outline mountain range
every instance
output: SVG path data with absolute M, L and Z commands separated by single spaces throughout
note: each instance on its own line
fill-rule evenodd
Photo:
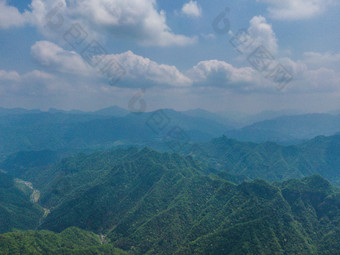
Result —
M 47 112 L 42 112 L 38 110 L 12 109 L 0 108 L 0 159 L 5 159 L 6 156 L 19 151 L 46 150 L 69 152 L 94 151 L 100 149 L 109 149 L 121 146 L 149 146 L 158 150 L 165 151 L 170 149 L 163 145 L 165 138 L 177 132 L 189 142 L 200 142 L 207 141 L 220 136 L 225 135 L 229 138 L 241 141 L 261 143 L 270 141 L 285 145 L 297 144 L 320 135 L 334 135 L 340 131 L 340 115 L 322 114 L 315 114 L 284 116 L 269 120 L 262 121 L 235 130 L 236 124 L 217 113 L 211 113 L 202 109 L 180 112 L 169 109 L 162 109 L 154 112 L 136 113 L 131 113 L 124 109 L 117 107 L 111 107 L 93 112 L 65 111 L 51 109 Z
M 317 114 L 277 116 L 273 113 L 264 113 L 260 116 L 253 116 L 253 120 L 271 116 L 276 118 L 243 126 L 227 118 L 221 113 L 213 113 L 200 109 L 181 112 L 170 109 L 162 109 L 154 112 L 132 113 L 118 107 L 111 107 L 92 112 L 50 110 L 46 112 L 20 109 L 0 109 L 0 254 L 207 254 L 283 254 L 334 255 L 340 252 L 340 135 L 337 135 L 340 115 Z
M 271 142 L 262 143 L 242 142 L 228 138 L 224 136 L 217 138 L 205 143 L 201 143 L 198 147 L 192 146 L 185 153 L 196 157 L 207 164 L 213 169 L 230 174 L 237 175 L 242 175 L 252 179 L 261 178 L 271 182 L 285 180 L 293 178 L 301 178 L 316 174 L 320 175 L 329 180 L 336 185 L 340 185 L 340 166 L 339 162 L 340 158 L 340 135 L 330 136 L 331 137 L 320 136 L 300 144 L 287 146 L 281 145 Z
M 82 154 L 64 159 L 42 171 L 30 170 L 31 181 L 34 187 L 40 189 L 41 195 L 38 205 L 51 211 L 49 214 L 38 221 L 38 232 L 33 236 L 46 234 L 43 229 L 55 232 L 62 232 L 75 227 L 104 236 L 103 241 L 130 254 L 334 254 L 339 250 L 340 210 L 339 190 L 322 177 L 316 175 L 299 180 L 295 179 L 270 184 L 262 180 L 246 181 L 237 185 L 209 171 L 209 166 L 190 157 L 183 157 L 177 154 L 161 153 L 148 149 L 129 148 L 95 153 L 88 155 Z M 32 232 L 21 232 L 20 235 L 29 236 L 27 243 L 32 239 Z M 0 235 L 1 240 L 15 234 Z

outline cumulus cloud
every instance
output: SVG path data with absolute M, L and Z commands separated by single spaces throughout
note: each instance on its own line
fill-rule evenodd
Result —
M 195 42 L 196 38 L 190 38 L 186 36 L 173 33 L 166 23 L 166 16 L 164 11 L 156 11 L 156 0 L 132 0 L 128 1 L 122 0 L 83 0 L 79 1 L 72 1 L 69 7 L 74 15 L 81 17 L 86 21 L 90 20 L 92 22 L 91 26 L 103 27 L 114 36 L 121 36 L 134 39 L 144 45 L 153 45 L 162 46 L 177 45 L 181 46 L 191 44 Z
M 191 86 L 191 80 L 179 71 L 176 67 L 157 63 L 149 59 L 137 55 L 130 51 L 126 52 L 121 54 L 101 55 L 94 56 L 94 58 L 102 58 L 105 63 L 119 63 L 119 66 L 124 69 L 125 74 L 118 86 L 139 87 L 148 87 L 161 85 L 176 86 Z M 31 54 L 40 64 L 52 70 L 68 74 L 77 74 L 81 76 L 91 76 L 94 78 L 99 78 L 100 76 L 98 69 L 90 67 L 80 55 L 73 51 L 69 51 L 65 50 L 53 43 L 48 41 L 38 41 L 31 48 Z
M 309 70 L 307 71 L 303 74 L 305 79 L 304 81 L 304 85 L 309 87 L 305 89 L 309 89 L 314 92 L 318 91 L 322 92 L 326 92 L 339 91 L 340 87 L 340 77 L 338 73 L 331 69 L 325 68 L 318 68 L 320 69 L 313 70 Z
M 332 65 L 335 63 L 340 63 L 340 54 L 333 54 L 329 52 L 324 53 L 314 52 L 306 52 L 303 54 L 304 58 L 303 60 L 306 64 L 316 66 L 323 66 Z
M 200 17 L 202 13 L 202 9 L 201 8 L 198 4 L 197 1 L 194 1 L 190 0 L 189 2 L 184 4 L 181 10 L 183 14 L 192 17 Z
M 28 13 L 22 14 L 15 7 L 9 6 L 5 0 L 0 0 L 0 28 L 5 29 L 7 29 L 11 27 L 17 27 L 22 26 L 27 22 L 28 18 Z
M 227 62 L 216 60 L 201 61 L 184 73 L 173 66 L 158 63 L 149 59 L 135 54 L 131 50 L 120 54 L 98 55 L 93 58 L 104 58 L 106 63 L 118 63 L 120 67 L 124 70 L 124 75 L 121 79 L 115 86 L 125 88 L 148 88 L 152 87 L 159 88 L 187 88 L 212 87 L 238 92 L 273 93 L 279 85 L 272 80 L 267 78 L 267 73 L 260 73 L 251 66 L 245 67 L 236 67 Z M 34 44 L 31 48 L 32 55 L 43 67 L 47 67 L 50 72 L 58 72 L 71 75 L 69 79 L 76 79 L 83 81 L 87 84 L 105 83 L 105 77 L 101 74 L 97 68 L 90 67 L 81 56 L 75 52 L 65 50 L 51 42 L 45 41 L 41 41 Z M 288 91 L 299 92 L 320 91 L 324 91 L 337 89 L 340 82 L 340 78 L 338 74 L 330 68 L 317 68 L 311 69 L 302 61 L 294 61 L 288 57 L 275 60 L 275 64 L 282 64 L 293 77 L 293 81 L 289 85 Z M 6 72 L 2 71 L 0 74 L 0 79 L 15 80 L 20 76 L 14 72 Z M 40 80 L 51 78 L 48 74 L 35 71 L 34 75 Z
M 79 22 L 87 28 L 94 34 L 97 32 L 104 31 L 119 38 L 131 39 L 143 45 L 152 46 L 169 46 L 174 45 L 181 46 L 193 44 L 197 41 L 197 38 L 174 33 L 167 24 L 165 11 L 157 11 L 156 0 L 131 0 L 127 1 L 123 0 L 73 0 L 69 1 L 61 0 L 57 2 L 52 0 L 33 0 L 30 6 L 31 10 L 22 14 L 14 7 L 8 5 L 4 0 L 0 0 L 0 28 L 7 28 L 14 25 L 19 26 L 28 23 L 39 28 L 38 29 L 47 36 L 51 34 L 47 25 L 47 15 L 51 19 L 62 20 L 62 22 L 70 24 L 74 22 Z
M 313 68 L 306 64 L 304 60 L 294 61 L 289 58 L 282 58 L 278 60 L 278 61 L 287 68 L 294 78 L 289 91 L 292 93 L 304 93 L 327 92 L 338 91 L 340 88 L 339 86 L 340 82 L 340 77 L 339 73 L 330 68 L 321 67 Z
M 39 70 L 35 70 L 22 74 L 17 73 L 19 72 L 14 71 L 10 71 L 0 70 L 0 91 L 1 95 L 7 99 L 12 96 L 16 96 L 19 95 L 24 97 L 28 97 L 32 95 L 36 95 L 42 93 L 42 91 L 46 92 L 46 88 L 52 85 L 55 79 L 54 75 Z
M 51 70 L 65 73 L 78 74 L 86 76 L 93 72 L 86 64 L 79 54 L 73 51 L 68 51 L 63 49 L 57 45 L 51 42 L 47 41 L 37 41 L 31 48 L 31 55 L 42 65 L 50 68 Z
M 48 73 L 38 70 L 34 70 L 30 72 L 23 74 L 19 74 L 18 72 L 14 71 L 10 71 L 0 70 L 0 81 L 14 82 L 18 82 L 26 80 L 49 80 L 54 78 L 54 76 Z
M 20 80 L 20 76 L 17 72 L 13 71 L 10 71 L 0 70 L 0 81 L 16 81 Z
M 55 78 L 54 75 L 38 70 L 34 70 L 32 71 L 27 73 L 23 75 L 22 74 L 22 78 L 25 80 L 36 81 L 46 81 L 51 80 Z
M 256 40 L 257 43 L 266 47 L 272 54 L 276 54 L 278 49 L 277 40 L 276 36 L 272 28 L 272 25 L 267 23 L 267 21 L 264 17 L 260 16 L 254 16 L 250 21 L 250 26 L 248 30 L 249 35 Z
M 333 0 L 284 0 L 286 1 L 278 0 L 259 0 L 269 5 L 268 10 L 272 18 L 283 20 L 294 20 L 307 19 L 313 17 L 322 13 L 332 4 Z
M 271 71 L 261 73 L 255 70 L 251 67 L 240 67 L 238 68 L 224 61 L 212 60 L 207 61 L 201 61 L 187 72 L 188 77 L 192 79 L 194 87 L 205 87 L 225 89 L 234 92 L 249 92 L 261 94 L 274 93 L 278 92 L 277 89 L 281 89 L 282 84 L 278 83 L 268 75 Z M 307 65 L 302 61 L 294 61 L 289 58 L 281 58 L 276 60 L 273 67 L 280 64 L 287 70 L 292 77 L 292 79 L 283 90 L 287 93 L 307 93 L 305 94 L 318 92 L 323 93 L 340 90 L 340 77 L 339 73 L 330 68 L 319 68 L 309 69 Z
M 263 46 L 273 55 L 277 54 L 278 48 L 277 39 L 271 24 L 269 24 L 265 18 L 261 16 L 254 16 L 250 21 L 250 27 L 246 30 L 239 30 L 236 34 L 230 33 L 234 36 L 231 41 L 234 46 L 240 51 L 248 54 L 254 52 L 259 46 Z
M 207 86 L 212 86 L 236 89 L 236 90 L 251 86 L 256 84 L 258 80 L 258 75 L 255 70 L 249 67 L 236 68 L 229 64 L 223 61 L 213 60 L 207 61 L 202 61 L 188 71 L 188 76 L 194 81 L 196 85 Z
M 191 80 L 179 71 L 175 66 L 171 66 L 157 63 L 147 58 L 137 55 L 130 51 L 124 53 L 115 55 L 109 55 L 108 57 L 116 60 L 125 69 L 126 73 L 125 78 L 131 80 L 136 83 L 136 82 L 144 80 L 146 83 L 159 84 L 164 84 L 172 86 L 191 86 Z

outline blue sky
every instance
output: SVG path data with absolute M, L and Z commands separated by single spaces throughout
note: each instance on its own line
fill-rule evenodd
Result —
M 0 107 L 18 107 L 46 109 L 50 108 L 91 110 L 116 105 L 126 108 L 131 98 L 145 88 L 143 95 L 148 111 L 160 108 L 173 108 L 179 110 L 203 108 L 213 111 L 239 111 L 253 113 L 265 110 L 295 109 L 306 112 L 326 112 L 340 108 L 340 28 L 340 6 L 336 0 L 280 0 L 201 1 L 186 0 L 180 1 L 158 0 L 59 0 L 0 0 Z M 257 55 L 259 49 L 263 49 L 272 58 L 268 66 L 261 71 L 248 59 Z M 224 17 L 229 25 L 229 32 L 217 34 L 211 23 L 227 8 Z M 103 50 L 87 59 L 82 52 L 92 40 L 98 42 Z M 80 30 L 88 35 L 77 47 L 72 47 L 63 37 L 78 34 Z M 240 41 L 240 28 L 252 43 L 249 47 L 240 44 L 237 49 L 228 41 L 233 38 Z M 100 70 L 103 62 L 112 63 L 110 75 Z M 279 79 L 275 72 L 279 66 L 284 68 L 285 78 Z M 53 26 L 61 16 L 63 22 L 57 28 Z M 109 82 L 119 77 L 119 82 Z M 220 28 L 224 25 L 218 22 Z

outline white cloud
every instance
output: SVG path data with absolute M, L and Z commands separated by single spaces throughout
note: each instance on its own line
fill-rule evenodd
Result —
M 267 21 L 264 17 L 260 16 L 254 16 L 250 21 L 250 26 L 248 30 L 248 32 L 252 38 L 254 38 L 258 44 L 260 44 L 266 47 L 271 53 L 272 54 L 276 54 L 278 49 L 277 40 L 276 36 L 272 28 L 272 25 L 267 23 Z
M 52 85 L 55 79 L 56 78 L 52 75 L 43 71 L 35 70 L 27 73 L 21 74 L 15 71 L 8 71 L 0 70 L 0 92 L 6 99 L 6 100 L 10 97 L 14 96 L 29 97 L 33 95 L 41 94 L 42 93 L 46 93 L 48 87 Z
M 22 78 L 25 80 L 38 81 L 46 81 L 51 80 L 55 78 L 54 75 L 38 70 L 34 70 L 30 72 L 23 75 L 22 74 Z
M 38 70 L 34 70 L 30 72 L 23 74 L 19 74 L 18 72 L 14 71 L 10 71 L 0 70 L 0 81 L 14 82 L 18 82 L 30 80 L 34 80 L 38 81 L 45 80 L 49 80 L 54 78 L 54 76 L 48 73 Z
M 37 41 L 31 48 L 31 53 L 34 58 L 42 65 L 48 67 L 54 71 L 58 71 L 64 73 L 77 74 L 86 76 L 95 72 L 88 67 L 80 55 L 73 51 L 69 51 L 65 50 L 53 43 L 48 41 Z
M 105 27 L 106 30 L 114 36 L 121 36 L 134 39 L 142 44 L 147 45 L 165 46 L 174 45 L 182 46 L 194 43 L 196 39 L 173 33 L 166 23 L 166 16 L 164 11 L 156 11 L 156 0 L 132 0 L 128 1 L 122 0 L 82 0 L 80 1 L 72 1 L 75 3 L 70 5 L 72 12 L 86 20 L 92 22 L 91 26 Z
M 278 48 L 277 39 L 271 24 L 269 24 L 265 18 L 261 16 L 254 16 L 250 21 L 250 27 L 245 31 L 240 29 L 235 35 L 231 34 L 233 37 L 232 41 L 236 48 L 243 53 L 247 53 L 248 54 L 254 52 L 259 46 L 263 46 L 273 55 L 277 54 Z
M 193 87 L 218 88 L 238 92 L 271 93 L 275 93 L 278 86 L 274 81 L 266 78 L 266 74 L 258 72 L 251 67 L 236 67 L 224 61 L 214 60 L 202 61 L 184 73 L 180 71 L 174 66 L 167 65 L 158 63 L 149 59 L 135 54 L 131 50 L 123 53 L 100 56 L 94 58 L 104 57 L 106 63 L 110 62 L 117 63 L 122 67 L 125 73 L 121 80 L 114 86 L 125 88 L 148 88 L 152 87 L 161 88 L 188 88 Z M 75 52 L 65 50 L 51 42 L 45 41 L 41 41 L 34 44 L 31 48 L 32 56 L 43 66 L 48 68 L 49 72 L 59 72 L 69 76 L 60 75 L 65 79 L 74 81 L 78 80 L 86 86 L 88 85 L 94 87 L 99 83 L 106 83 L 109 88 L 108 80 L 105 81 L 105 75 L 101 75 L 97 68 L 93 68 L 88 65 L 81 56 Z M 289 85 L 287 91 L 298 93 L 308 93 L 311 91 L 319 91 L 336 90 L 340 81 L 340 77 L 336 72 L 329 68 L 319 68 L 309 69 L 303 61 L 294 61 L 289 58 L 282 58 L 275 61 L 275 65 L 279 63 L 285 67 L 293 77 L 293 81 Z M 0 79 L 15 80 L 21 80 L 16 72 L 6 72 L 2 71 L 0 74 Z M 36 71 L 31 74 L 26 74 L 26 78 L 34 76 L 41 81 L 52 78 L 47 74 Z
M 340 77 L 337 72 L 331 69 L 323 68 L 318 68 L 320 69 L 312 70 L 308 70 L 305 74 L 304 72 L 305 84 L 308 86 L 315 92 L 316 91 L 326 92 L 337 91 L 340 89 Z
M 301 61 L 294 61 L 291 59 L 287 57 L 283 58 L 281 58 L 276 61 L 278 63 L 282 64 L 295 78 L 295 79 L 300 75 L 308 71 L 308 66 L 307 68 L 306 64 Z
M 184 14 L 191 17 L 200 17 L 202 13 L 202 9 L 201 8 L 198 4 L 197 1 L 194 1 L 190 0 L 189 2 L 184 4 L 181 10 L 183 14 Z
M 207 61 L 202 61 L 188 71 L 188 76 L 194 81 L 196 85 L 205 86 L 222 87 L 228 89 L 242 90 L 246 90 L 259 84 L 260 79 L 259 75 L 256 71 L 249 67 L 237 68 L 223 61 L 213 60 Z
M 216 37 L 216 35 L 212 33 L 207 34 L 201 33 L 201 35 L 204 39 L 211 40 L 215 39 Z
M 15 7 L 11 6 L 9 6 L 5 0 L 0 0 L 0 28 L 5 29 L 7 29 L 11 27 L 16 27 L 23 26 L 27 21 L 27 13 L 23 14 L 20 13 Z
M 193 81 L 194 87 L 218 88 L 235 92 L 251 92 L 259 94 L 267 94 L 278 93 L 277 89 L 280 89 L 281 84 L 275 82 L 274 80 L 267 76 L 268 72 L 261 73 L 255 70 L 251 67 L 235 67 L 230 64 L 223 61 L 213 60 L 200 62 L 186 73 Z M 324 68 L 308 69 L 307 65 L 301 61 L 294 61 L 289 58 L 276 59 L 274 66 L 280 63 L 293 77 L 292 81 L 288 83 L 284 93 L 295 94 L 325 93 L 333 91 L 340 91 L 340 74 L 329 68 Z
M 340 77 L 339 73 L 330 68 L 324 68 L 326 67 L 318 68 L 311 68 L 303 61 L 294 61 L 288 58 L 282 58 L 278 60 L 292 75 L 293 79 L 292 84 L 289 85 L 289 93 L 312 93 L 319 92 L 323 93 L 328 92 L 339 91 Z
M 121 54 L 98 56 L 94 58 L 104 58 L 103 62 L 108 63 L 118 63 L 126 72 L 124 76 L 117 86 L 138 87 L 147 87 L 163 85 L 174 86 L 190 86 L 192 81 L 179 71 L 176 67 L 157 63 L 149 59 L 137 55 L 130 51 Z M 95 67 L 93 68 L 86 64 L 83 58 L 75 52 L 65 50 L 53 43 L 48 41 L 38 41 L 31 48 L 31 54 L 40 64 L 52 70 L 68 74 L 76 74 L 80 76 L 90 76 L 93 78 L 100 78 L 99 68 Z
M 284 0 L 286 1 L 278 0 L 258 0 L 260 1 L 269 4 L 268 10 L 272 18 L 283 20 L 296 20 L 307 19 L 313 17 L 322 13 L 332 4 L 333 0 Z
M 332 65 L 335 63 L 340 63 L 340 54 L 333 54 L 329 52 L 324 53 L 314 52 L 306 52 L 302 55 L 304 56 L 303 62 L 309 65 L 318 66 L 325 66 Z
M 46 15 L 51 15 L 50 19 L 56 22 L 60 19 L 63 23 L 65 30 L 71 23 L 78 22 L 89 30 L 88 33 L 95 35 L 102 32 L 108 33 L 120 39 L 130 39 L 147 46 L 169 46 L 173 45 L 182 46 L 193 44 L 197 41 L 197 38 L 174 33 L 167 24 L 165 11 L 157 11 L 156 0 L 71 0 L 66 2 L 65 0 L 56 1 L 52 0 L 32 0 L 30 7 L 31 10 L 21 14 L 17 8 L 8 5 L 4 0 L 0 0 L 0 27 L 5 29 L 14 26 L 21 26 L 27 23 L 37 27 L 45 36 L 51 36 L 52 32 L 47 25 Z
M 0 70 L 0 81 L 16 81 L 20 80 L 20 76 L 17 72 L 13 71 L 9 71 L 9 72 L 4 70 Z
M 147 58 L 141 56 L 135 55 L 133 52 L 129 51 L 124 53 L 116 55 L 109 55 L 108 58 L 114 58 L 126 71 L 126 75 L 124 79 L 132 80 L 132 82 L 137 83 L 141 82 L 150 83 L 154 83 L 149 85 L 162 84 L 173 86 L 191 86 L 191 80 L 179 71 L 175 66 L 171 66 L 157 63 Z
M 167 24 L 165 11 L 157 11 L 156 0 L 131 0 L 127 1 L 123 0 L 71 0 L 67 2 L 63 0 L 57 2 L 52 0 L 32 0 L 31 8 L 31 12 L 27 14 L 29 23 L 39 28 L 41 32 L 49 36 L 51 32 L 47 26 L 46 16 L 51 13 L 55 14 L 50 17 L 55 23 L 59 18 L 63 20 L 64 26 L 70 25 L 71 23 L 78 22 L 88 30 L 87 32 L 93 35 L 104 32 L 120 39 L 130 39 L 135 41 L 140 44 L 147 46 L 169 46 L 173 45 L 182 46 L 193 44 L 197 41 L 197 38 L 174 33 Z

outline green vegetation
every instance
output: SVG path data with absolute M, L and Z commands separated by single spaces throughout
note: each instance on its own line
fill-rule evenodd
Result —
M 189 151 L 202 161 L 207 163 L 209 167 L 228 174 L 245 176 L 251 179 L 261 178 L 271 182 L 303 177 L 318 174 L 329 180 L 334 184 L 340 186 L 340 176 L 339 172 L 340 158 L 340 136 L 324 137 L 319 137 L 296 146 L 284 146 L 269 142 L 260 144 L 239 142 L 224 136 L 200 145 L 205 150 L 206 154 L 193 151 Z
M 183 157 L 177 154 L 159 153 L 147 148 L 141 150 L 134 148 L 93 153 L 89 155 L 83 154 L 64 159 L 58 163 L 38 170 L 34 167 L 23 172 L 21 176 L 26 176 L 41 193 L 39 204 L 51 211 L 44 219 L 40 217 L 39 231 L 7 233 L 0 238 L 8 237 L 4 242 L 14 248 L 23 247 L 47 254 L 102 254 L 108 254 L 118 248 L 130 254 L 306 254 L 311 255 L 326 254 L 333 255 L 339 250 L 340 210 L 340 191 L 319 175 L 299 179 L 292 179 L 271 184 L 263 180 L 245 181 L 249 177 L 214 171 L 211 165 L 225 158 L 231 162 L 236 162 L 237 158 L 245 155 L 244 150 L 249 148 L 247 160 L 238 165 L 241 170 L 242 164 L 259 161 L 257 168 L 264 164 L 261 157 L 267 151 L 266 158 L 270 165 L 269 152 L 275 157 L 279 155 L 293 158 L 298 149 L 294 147 L 282 147 L 276 152 L 277 145 L 269 144 L 261 145 L 245 144 L 221 138 L 206 146 L 214 156 L 210 160 L 198 161 L 191 156 Z M 13 182 L 8 175 L 4 175 L 2 187 L 13 187 Z M 233 148 L 233 157 L 225 157 L 225 148 Z M 100 240 L 93 232 L 106 237 L 102 246 Z M 74 237 L 63 238 L 68 231 L 75 232 Z M 253 149 L 259 150 L 258 154 L 251 156 Z M 25 196 L 25 190 L 16 188 Z M 44 230 L 54 231 L 61 234 L 55 234 Z M 88 240 L 86 246 L 82 245 L 84 240 Z M 23 238 L 14 238 L 17 233 Z
M 75 228 L 69 228 L 58 234 L 48 231 L 25 231 L 27 232 L 19 231 L 0 235 L 0 254 L 5 255 L 40 255 L 47 254 L 60 255 L 64 254 L 81 255 L 122 255 L 126 253 L 118 249 L 116 249 L 110 244 L 103 244 L 98 236 L 92 233 Z
M 59 161 L 61 157 L 60 153 L 54 151 L 45 150 L 41 151 L 21 151 L 17 153 L 12 154 L 6 158 L 3 162 L 0 163 L 0 169 L 4 169 L 8 172 L 13 176 L 20 178 L 20 177 L 24 176 L 27 169 L 34 168 L 39 168 L 39 170 L 44 167 L 48 166 Z
M 34 229 L 38 227 L 39 221 L 43 214 L 43 209 L 38 205 L 30 202 L 30 197 L 31 193 L 26 190 L 25 192 L 17 186 L 13 178 L 6 174 L 0 172 L 0 233 L 7 232 L 15 228 L 22 229 Z

